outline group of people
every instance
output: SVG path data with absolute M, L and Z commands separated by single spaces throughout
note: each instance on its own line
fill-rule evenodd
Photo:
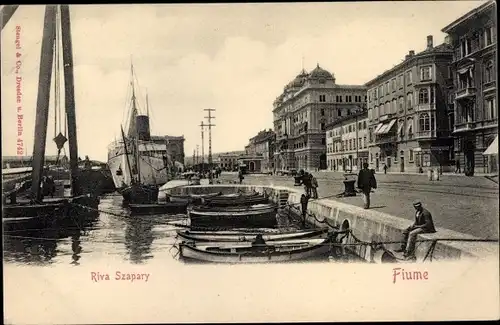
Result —
M 41 184 L 42 192 L 43 197 L 48 196 L 54 197 L 54 196 L 56 189 L 55 183 L 53 177 L 51 176 L 43 176 Z
M 418 235 L 424 233 L 432 233 L 436 232 L 431 213 L 425 209 L 420 201 L 412 203 L 415 210 L 415 218 L 413 223 L 403 231 L 403 238 L 401 246 L 396 252 L 404 252 L 403 257 L 408 258 L 414 256 L 415 245 Z M 377 183 L 374 170 L 369 168 L 368 163 L 364 163 L 363 168 L 359 171 L 357 181 L 357 187 L 363 198 L 365 210 L 370 208 L 370 195 L 373 189 L 377 189 Z M 296 185 L 304 185 L 305 189 L 305 193 L 301 197 L 300 203 L 301 203 L 303 222 L 305 224 L 308 202 L 311 197 L 317 199 L 317 190 L 318 184 L 316 178 L 311 174 L 301 170 L 296 179 Z

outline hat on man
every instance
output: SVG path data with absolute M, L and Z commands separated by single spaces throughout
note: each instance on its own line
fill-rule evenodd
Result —
M 422 205 L 420 201 L 415 201 L 413 204 L 414 207 L 421 207 Z

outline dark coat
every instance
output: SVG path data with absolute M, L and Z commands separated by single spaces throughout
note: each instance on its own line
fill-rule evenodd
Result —
M 415 217 L 415 221 L 413 225 L 412 224 L 412 228 L 416 226 L 420 226 L 424 225 L 423 229 L 427 232 L 433 233 L 436 232 L 431 213 L 426 209 L 422 208 L 420 215 L 418 211 L 416 212 Z
M 377 183 L 374 175 L 374 171 L 369 169 L 361 169 L 358 175 L 357 186 L 360 189 L 364 191 L 369 191 L 373 188 L 377 189 Z

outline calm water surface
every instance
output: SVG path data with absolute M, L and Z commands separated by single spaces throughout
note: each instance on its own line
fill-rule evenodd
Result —
M 74 217 L 69 217 L 62 223 L 40 228 L 30 224 L 31 230 L 4 228 L 4 263 L 46 265 L 63 264 L 87 265 L 103 258 L 122 261 L 127 261 L 133 264 L 147 263 L 151 258 L 165 258 L 174 261 L 177 252 L 175 248 L 171 249 L 176 240 L 176 230 L 183 229 L 171 223 L 186 224 L 185 215 L 163 215 L 130 217 L 128 211 L 121 206 L 122 197 L 118 195 L 109 195 L 101 198 L 99 210 L 107 212 L 91 213 Z

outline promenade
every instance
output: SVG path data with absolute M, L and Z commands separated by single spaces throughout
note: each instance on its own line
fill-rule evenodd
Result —
M 482 176 L 469 177 L 450 175 L 443 175 L 439 181 L 428 181 L 427 175 L 417 174 L 376 174 L 378 185 L 371 198 L 371 209 L 390 214 L 396 217 L 407 219 L 409 224 L 413 221 L 415 212 L 411 202 L 418 200 L 432 213 L 435 225 L 441 227 L 483 238 L 499 238 L 499 223 L 498 184 Z M 363 208 L 363 201 L 361 196 L 341 198 L 329 197 L 344 191 L 344 174 L 335 172 L 314 172 L 319 184 L 318 193 L 320 198 L 324 197 Z M 276 176 L 256 174 L 254 175 L 245 175 L 244 184 L 261 185 L 270 185 L 294 187 L 294 179 L 290 176 Z M 237 177 L 236 173 L 224 173 L 220 176 L 222 181 L 235 180 Z

